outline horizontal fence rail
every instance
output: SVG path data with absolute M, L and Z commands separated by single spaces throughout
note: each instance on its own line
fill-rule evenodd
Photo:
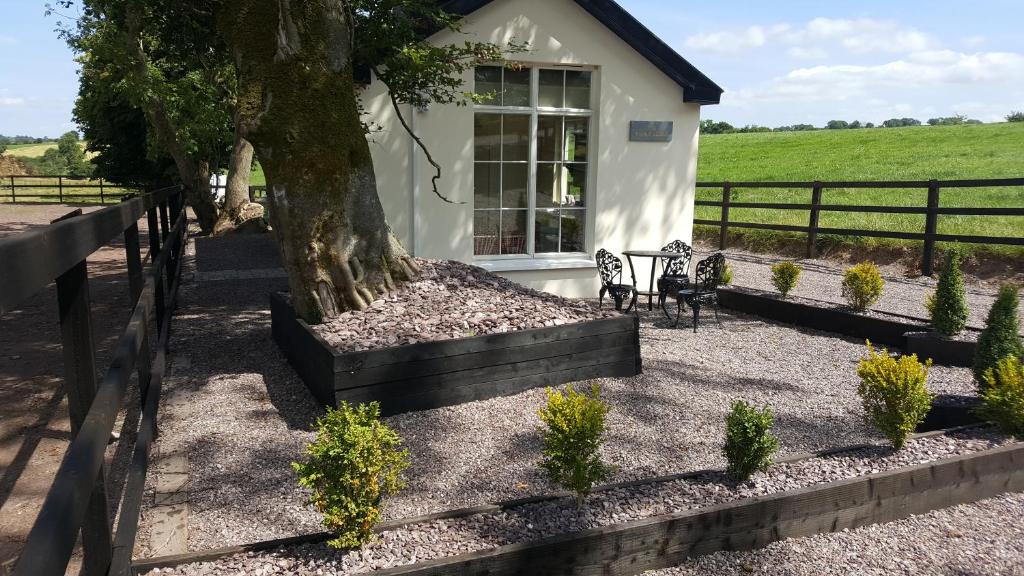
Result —
M 83 550 L 83 574 L 127 576 L 131 573 L 131 561 L 151 443 L 155 436 L 158 405 L 163 376 L 172 313 L 178 289 L 183 251 L 187 237 L 187 218 L 181 186 L 154 191 L 84 216 L 79 209 L 49 226 L 0 240 L 0 259 L 6 267 L 0 278 L 0 313 L 13 310 L 56 278 L 65 366 L 64 384 L 71 414 L 72 438 L 15 567 L 14 575 L 64 575 L 80 532 Z M 132 313 L 103 378 L 96 382 L 86 259 L 103 246 L 123 234 Z M 134 443 L 126 448 L 131 454 L 122 496 L 106 497 L 104 455 L 133 373 L 137 373 L 141 407 Z M 145 215 L 148 219 L 150 251 L 143 259 L 140 249 L 138 219 Z M 113 530 L 109 519 L 119 515 L 118 529 Z M 156 335 L 155 348 L 150 347 L 150 334 Z
M 1 175 L 0 180 L 0 202 L 23 203 L 65 203 L 98 204 L 117 203 L 125 194 L 142 192 L 142 187 L 124 186 L 110 183 L 101 178 L 76 177 L 68 175 L 41 176 L 37 175 Z
M 940 191 L 946 188 L 979 188 L 1024 187 L 1024 178 L 997 179 L 906 181 L 853 181 L 697 182 L 697 189 L 722 189 L 721 200 L 695 200 L 695 206 L 719 207 L 722 213 L 719 220 L 695 218 L 694 224 L 720 227 L 719 249 L 727 248 L 729 228 L 752 229 L 803 233 L 807 234 L 807 258 L 816 257 L 817 238 L 819 234 L 898 239 L 923 242 L 921 269 L 923 274 L 931 276 L 933 272 L 934 246 L 936 242 L 956 242 L 1024 246 L 1024 221 L 1022 221 L 1021 234 L 1016 236 L 995 236 L 937 233 L 938 216 L 943 215 L 972 216 L 1024 216 L 1024 190 L 1021 195 L 1020 207 L 940 207 Z M 819 225 L 821 212 L 853 212 L 883 214 L 913 214 L 926 216 L 922 232 L 915 232 L 825 227 Z M 927 200 L 924 206 L 898 206 L 843 204 L 829 204 L 822 201 L 823 192 L 828 189 L 927 189 Z M 808 212 L 807 225 L 779 224 L 730 220 L 730 209 L 744 208 Z M 810 191 L 810 201 L 806 203 L 732 201 L 732 195 L 738 189 L 805 189 Z

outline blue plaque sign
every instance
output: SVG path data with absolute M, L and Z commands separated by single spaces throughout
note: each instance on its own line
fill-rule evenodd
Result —
M 671 142 L 673 129 L 673 121 L 630 121 L 629 132 L 629 140 L 640 142 Z

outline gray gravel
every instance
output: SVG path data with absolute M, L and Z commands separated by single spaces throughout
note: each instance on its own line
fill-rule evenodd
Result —
M 377 539 L 358 550 L 349 552 L 334 550 L 323 544 L 308 544 L 290 547 L 270 553 L 240 555 L 198 565 L 184 566 L 168 573 L 187 575 L 201 574 L 210 569 L 216 572 L 256 572 L 265 566 L 292 561 L 303 570 L 321 570 L 325 574 L 352 574 L 516 543 L 674 512 L 714 505 L 907 466 L 932 462 L 943 458 L 984 450 L 1007 443 L 1008 438 L 985 430 L 974 430 L 965 433 L 910 441 L 899 453 L 883 446 L 777 465 L 745 482 L 737 483 L 721 473 L 708 473 L 692 479 L 624 487 L 592 494 L 583 509 L 577 509 L 571 497 L 520 506 L 501 512 L 414 524 L 381 533 Z
M 324 323 L 313 326 L 313 330 L 338 350 L 347 352 L 373 349 L 567 324 L 614 316 L 614 311 L 602 310 L 584 301 L 567 299 L 528 288 L 478 267 L 452 261 L 416 259 L 421 269 L 419 277 L 373 302 L 367 309 L 347 311 Z
M 187 367 L 178 368 L 165 393 L 183 396 L 181 407 L 161 412 L 160 450 L 185 450 L 189 457 L 189 549 L 196 550 L 320 531 L 318 516 L 303 505 L 305 494 L 297 488 L 289 463 L 301 456 L 305 444 L 313 439 L 309 424 L 322 413 L 270 338 L 267 294 L 284 287 L 283 278 L 186 284 L 175 328 L 173 354 L 189 360 Z M 610 482 L 725 466 L 720 452 L 725 415 L 731 402 L 739 398 L 773 407 L 784 454 L 879 440 L 863 423 L 854 366 L 865 350 L 862 342 L 722 312 L 720 326 L 709 311 L 700 332 L 669 328 L 660 313 L 643 312 L 641 333 L 644 373 L 638 377 L 602 380 L 603 395 L 612 405 L 603 457 L 617 468 Z M 407 472 L 409 488 L 387 502 L 386 520 L 555 491 L 536 466 L 541 456 L 536 411 L 544 402 L 544 390 L 531 390 L 517 395 L 387 418 L 409 446 L 413 464 Z M 969 368 L 932 367 L 928 386 L 935 392 L 970 393 L 974 388 Z M 140 538 L 139 556 L 147 552 Z
M 936 511 L 895 522 L 805 538 L 784 540 L 755 551 L 739 553 L 717 553 L 688 561 L 678 567 L 646 573 L 650 576 L 774 575 L 781 576 L 813 576 L 836 575 L 891 576 L 895 574 L 920 575 L 1024 575 L 1024 493 L 1012 493 L 977 502 Z
M 849 265 L 830 260 L 818 259 L 795 259 L 728 248 L 724 253 L 734 273 L 733 284 L 763 290 L 776 291 L 771 282 L 771 265 L 783 261 L 793 261 L 804 269 L 791 295 L 846 304 L 841 294 L 841 284 L 843 273 Z M 882 296 L 874 308 L 883 311 L 917 317 L 927 318 L 928 314 L 925 307 L 926 297 L 934 291 L 939 277 L 938 272 L 932 279 L 924 276 L 908 277 L 901 265 L 892 264 L 879 266 L 886 282 Z M 969 310 L 968 326 L 981 328 L 998 291 L 998 284 L 965 277 L 966 294 Z M 694 262 L 714 251 L 711 246 L 697 246 Z M 1024 326 L 1024 305 L 1020 308 L 1021 321 Z

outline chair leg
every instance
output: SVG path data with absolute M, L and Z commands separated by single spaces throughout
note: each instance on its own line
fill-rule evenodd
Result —
M 676 316 L 675 321 L 672 325 L 672 329 L 678 326 L 680 322 L 680 319 L 682 311 L 682 298 L 677 299 L 677 312 Z
M 631 300 L 629 305 L 626 310 L 627 313 L 631 311 L 638 316 L 638 308 L 637 304 L 638 292 L 633 289 Z
M 717 299 L 716 297 L 713 301 L 714 311 L 716 322 L 717 322 L 720 327 L 722 325 L 721 324 L 718 313 L 719 309 L 719 304 Z
M 604 286 L 603 285 L 600 289 L 599 294 L 599 309 L 602 307 L 603 303 L 603 299 L 608 289 Z
M 701 305 L 699 301 L 694 301 L 691 305 L 693 312 L 693 329 L 694 333 L 698 333 L 697 332 L 699 321 L 699 316 Z
M 623 294 L 616 292 L 611 293 L 615 303 L 615 308 L 618 312 L 622 310 Z

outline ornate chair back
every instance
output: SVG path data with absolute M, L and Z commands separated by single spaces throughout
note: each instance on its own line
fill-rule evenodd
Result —
M 721 282 L 722 275 L 724 271 L 725 257 L 720 253 L 716 253 L 697 263 L 695 278 L 695 283 L 698 289 L 703 292 L 713 292 Z
M 621 260 L 610 252 L 604 249 L 599 249 L 596 254 L 596 260 L 602 284 L 606 286 L 621 282 L 622 266 Z
M 687 276 L 690 263 L 692 259 L 692 251 L 691 247 L 681 240 L 673 240 L 662 248 L 662 252 L 671 252 L 684 254 L 680 257 L 670 258 L 663 259 L 663 274 L 667 276 Z

